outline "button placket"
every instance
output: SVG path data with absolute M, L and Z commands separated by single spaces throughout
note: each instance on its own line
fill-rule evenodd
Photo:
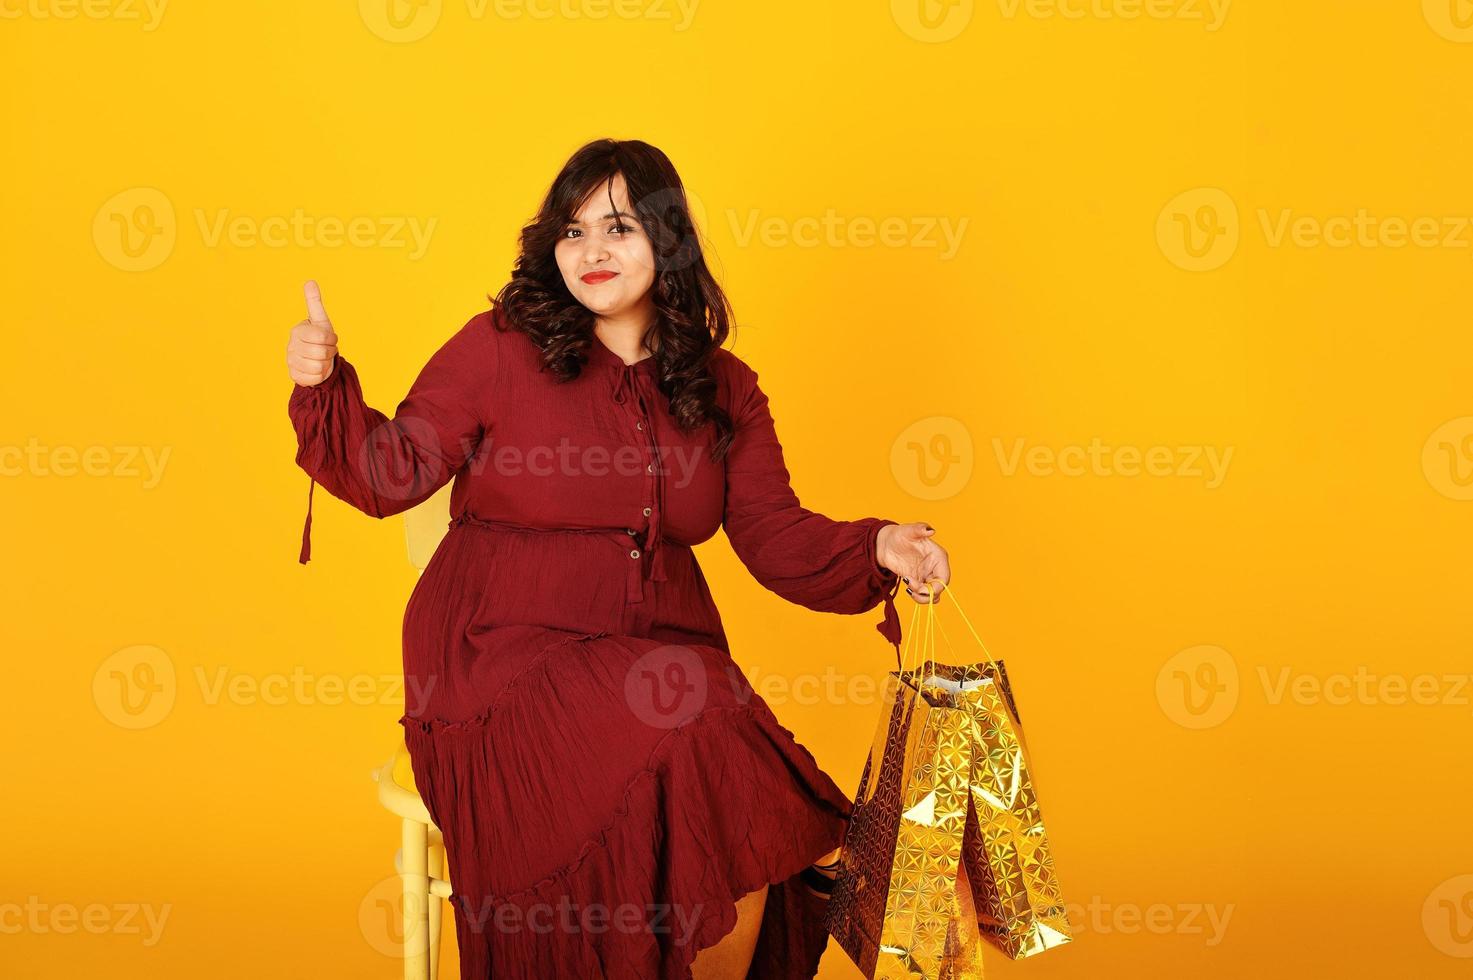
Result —
M 628 579 L 627 600 L 633 604 L 644 599 L 644 583 L 647 577 L 664 578 L 656 570 L 655 561 L 658 542 L 654 540 L 659 518 L 658 510 L 659 496 L 656 482 L 659 478 L 653 463 L 647 461 L 645 471 L 647 476 L 646 499 L 653 502 L 653 506 L 643 506 L 642 517 L 654 519 L 648 523 L 650 532 L 639 547 L 639 531 L 633 527 L 626 527 L 625 531 L 635 545 L 626 552 L 631 562 Z M 653 427 L 648 418 L 648 408 L 643 391 L 644 376 L 637 366 L 628 364 L 619 366 L 614 400 L 634 417 L 634 431 L 647 434 L 643 444 L 644 454 L 648 460 L 654 456 L 651 434 Z
M 645 433 L 645 447 L 652 461 L 646 465 L 646 471 L 650 478 L 648 494 L 654 505 L 643 507 L 642 515 L 650 519 L 646 530 L 645 551 L 650 560 L 650 576 L 652 580 L 664 580 L 662 539 L 663 501 L 663 473 L 660 464 L 658 443 L 655 438 L 642 376 L 634 387 L 635 403 L 640 417 L 636 421 L 636 430 Z
M 636 425 L 641 423 L 637 416 L 643 411 L 638 394 L 636 376 L 634 366 L 621 363 L 616 369 L 616 378 L 614 386 L 613 400 L 627 412 L 636 415 Z M 638 603 L 644 600 L 644 576 L 640 559 L 644 551 L 637 547 L 631 547 L 625 552 L 630 563 L 627 576 L 626 601 L 630 603 Z M 626 527 L 626 533 L 634 538 L 635 532 L 631 529 Z M 633 401 L 628 397 L 631 393 L 635 396 Z
M 631 561 L 626 595 L 629 602 L 636 603 L 644 600 L 644 580 L 665 581 L 662 523 L 664 504 L 663 468 L 647 394 L 653 384 L 652 377 L 645 367 L 620 363 L 614 366 L 613 399 L 633 420 L 635 433 L 643 434 L 646 480 L 643 506 L 639 515 L 644 519 L 645 531 L 642 540 L 634 527 L 625 528 L 635 544 L 626 553 Z

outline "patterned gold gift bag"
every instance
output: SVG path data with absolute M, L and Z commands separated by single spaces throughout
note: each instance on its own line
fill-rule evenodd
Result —
M 987 658 L 983 664 L 963 667 L 936 665 L 935 670 L 946 686 L 956 685 L 970 693 L 963 702 L 973 712 L 976 726 L 970 793 L 972 805 L 968 813 L 963 846 L 963 864 L 973 888 L 981 932 L 1014 960 L 1027 957 L 1071 941 L 1071 933 L 1029 767 L 1019 715 L 1002 661 L 995 661 L 955 599 L 954 590 L 948 589 L 958 613 Z
M 971 810 L 970 785 L 976 729 L 976 712 L 960 702 L 969 696 L 926 682 L 927 670 L 906 668 L 909 637 L 897 671 L 887 674 L 878 728 L 861 779 L 825 921 L 829 931 L 867 978 L 918 977 L 951 980 L 980 980 L 982 974 L 979 918 L 963 858 L 964 833 Z
M 988 660 L 981 664 L 959 666 L 934 662 L 935 629 L 945 632 L 928 603 L 925 642 L 927 656 L 916 671 L 905 668 L 920 606 L 913 613 L 898 671 L 887 674 L 879 727 L 858 790 L 827 917 L 828 930 L 867 977 L 981 978 L 982 964 L 975 937 L 979 931 L 1015 959 L 1069 942 L 1070 932 L 1026 759 L 1018 715 L 1002 662 L 993 660 L 958 604 L 957 609 Z M 956 861 L 955 828 L 961 822 L 960 861 Z

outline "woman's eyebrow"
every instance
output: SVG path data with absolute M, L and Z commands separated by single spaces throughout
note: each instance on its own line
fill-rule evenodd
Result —
M 628 218 L 636 221 L 639 219 L 634 215 L 620 211 L 615 211 L 603 215 L 595 220 L 600 221 L 620 217 Z M 581 224 L 575 218 L 568 224 Z

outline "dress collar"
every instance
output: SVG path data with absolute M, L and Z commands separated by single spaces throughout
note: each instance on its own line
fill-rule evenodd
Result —
M 615 353 L 609 348 L 596 335 L 591 338 L 588 363 L 613 368 L 631 367 L 649 373 L 654 371 L 655 360 L 653 356 L 646 357 L 632 365 L 626 365 L 620 356 Z

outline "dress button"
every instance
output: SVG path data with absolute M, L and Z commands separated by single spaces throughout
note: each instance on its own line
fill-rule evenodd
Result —
M 653 474 L 653 468 L 652 464 L 647 464 L 646 470 L 648 474 Z
M 643 421 L 639 421 L 635 424 L 638 431 L 643 431 L 644 427 Z
M 626 528 L 626 534 L 633 536 L 637 533 L 634 529 Z
M 630 551 L 630 557 L 633 559 L 637 559 L 641 556 L 639 550 L 635 549 Z
M 642 512 L 643 516 L 647 517 L 651 515 L 652 511 L 650 507 L 645 507 Z

